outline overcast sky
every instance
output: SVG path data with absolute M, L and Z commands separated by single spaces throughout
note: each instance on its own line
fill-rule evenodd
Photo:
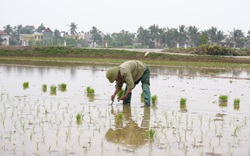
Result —
M 93 25 L 103 32 L 106 33 L 120 32 L 122 29 L 133 33 L 137 31 L 139 27 L 148 28 L 153 24 L 157 25 L 161 28 L 167 27 L 172 28 L 178 28 L 179 25 L 194 26 L 198 27 L 200 31 L 208 29 L 212 27 L 216 27 L 226 33 L 234 29 L 240 29 L 244 32 L 245 36 L 250 29 L 250 0 L 0 0 L 0 30 L 5 26 L 9 24 L 13 27 L 22 24 L 23 26 L 28 25 L 33 25 L 37 28 L 42 22 L 46 28 L 47 27 L 51 28 L 51 30 L 59 29 L 60 31 L 69 30 L 69 23 L 74 22 L 77 26 L 79 31 L 89 32 Z

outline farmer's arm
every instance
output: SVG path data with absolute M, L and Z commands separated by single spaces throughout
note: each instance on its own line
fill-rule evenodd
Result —
M 130 72 L 126 72 L 128 73 L 123 74 L 125 81 L 127 85 L 127 89 L 126 93 L 118 100 L 123 100 L 127 98 L 127 97 L 134 87 L 135 85 L 134 86 L 134 81 Z
M 118 80 L 119 81 L 116 81 L 115 89 L 116 87 L 115 91 L 111 97 L 111 99 L 113 102 L 116 95 L 121 89 L 123 85 L 123 82 L 122 82 Z
M 111 97 L 111 99 L 113 102 L 116 95 L 121 89 L 120 88 L 116 88 L 115 92 L 114 93 Z
M 128 87 L 127 90 L 125 94 L 120 98 L 119 99 L 119 100 L 123 100 L 127 98 L 127 97 L 131 91 L 130 87 L 129 89 Z

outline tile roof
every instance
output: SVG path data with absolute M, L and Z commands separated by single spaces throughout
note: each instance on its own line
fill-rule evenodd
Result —
M 49 29 L 51 28 L 47 28 L 43 31 L 46 32 L 53 32 Z
M 0 35 L 7 35 L 7 33 L 5 31 L 1 30 L 0 31 Z

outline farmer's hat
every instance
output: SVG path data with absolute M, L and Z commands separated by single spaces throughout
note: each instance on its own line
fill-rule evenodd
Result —
M 110 68 L 106 73 L 106 75 L 107 79 L 111 82 L 109 83 L 113 83 L 115 80 L 118 74 L 118 67 L 112 67 L 114 68 Z

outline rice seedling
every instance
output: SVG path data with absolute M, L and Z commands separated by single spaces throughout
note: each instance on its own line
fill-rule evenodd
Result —
M 150 129 L 148 133 L 150 140 L 153 141 L 154 139 L 155 134 L 155 130 L 154 129 Z
M 94 94 L 95 92 L 95 90 L 89 86 L 87 88 L 87 94 Z
M 87 96 L 89 99 L 89 101 L 94 101 L 94 96 L 95 90 L 89 86 L 87 88 Z
M 118 95 L 118 99 L 121 98 L 124 94 L 124 90 L 122 89 L 116 94 Z
M 43 92 L 47 92 L 47 85 L 45 84 L 42 85 L 42 90 Z
M 220 95 L 219 98 L 219 102 L 228 102 L 228 96 L 226 95 Z
M 29 82 L 24 82 L 23 85 L 23 89 L 25 89 L 29 88 Z
M 180 101 L 180 109 L 182 110 L 186 110 L 186 103 L 187 99 L 185 98 L 181 98 Z
M 77 125 L 83 124 L 82 123 L 82 116 L 83 118 L 82 114 L 78 113 L 76 116 L 76 121 Z
M 240 99 L 234 99 L 234 110 L 239 110 L 240 106 Z
M 220 95 L 219 98 L 219 106 L 222 107 L 227 107 L 228 101 L 228 96 L 226 95 Z
M 54 85 L 53 84 L 50 88 L 50 94 L 52 95 L 56 95 L 56 93 L 57 87 Z
M 237 132 L 239 129 L 238 125 L 234 130 L 234 135 L 233 136 L 237 137 Z
M 152 103 L 155 104 L 156 104 L 157 100 L 157 95 L 155 95 L 151 97 Z
M 181 98 L 180 101 L 180 105 L 186 105 L 186 103 L 187 99 L 185 98 Z
M 65 92 L 67 89 L 67 84 L 63 83 L 62 84 L 58 84 L 60 85 L 58 86 L 60 91 Z

